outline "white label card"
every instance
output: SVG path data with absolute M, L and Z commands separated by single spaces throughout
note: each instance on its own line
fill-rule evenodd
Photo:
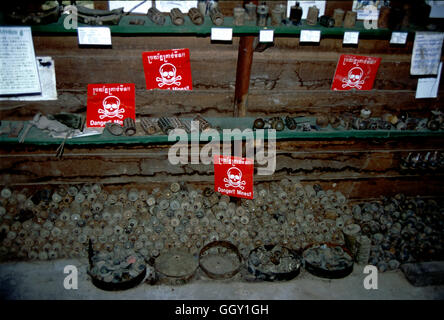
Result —
M 106 27 L 78 27 L 78 37 L 79 45 L 112 45 L 111 37 L 111 33 L 110 28 Z
M 273 42 L 274 40 L 274 30 L 260 30 L 259 38 L 259 42 Z
M 232 28 L 212 28 L 211 31 L 211 40 L 224 41 L 231 41 L 232 39 L 233 32 Z
M 416 99 L 425 98 L 437 98 L 438 96 L 438 92 L 441 75 L 443 62 L 442 64 L 442 61 L 439 66 L 438 75 L 435 77 L 426 78 L 422 78 L 418 79 L 418 83 L 417 87 L 416 96 L 415 94 Z
M 393 32 L 391 38 L 390 43 L 393 44 L 406 44 L 408 35 L 408 32 Z
M 358 44 L 359 40 L 359 32 L 351 31 L 353 32 L 348 31 L 346 32 L 344 32 L 343 44 Z
M 21 95 L 10 97 L 0 97 L 0 101 L 4 100 L 25 101 L 34 101 L 53 100 L 57 100 L 57 96 L 56 81 L 54 61 L 51 57 L 45 57 L 36 57 L 38 71 L 42 90 L 40 94 L 25 95 Z
M 300 37 L 300 42 L 320 42 L 321 32 L 320 30 L 301 30 Z

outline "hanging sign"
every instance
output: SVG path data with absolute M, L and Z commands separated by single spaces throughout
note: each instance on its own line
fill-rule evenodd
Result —
M 164 90 L 192 90 L 192 80 L 189 49 L 173 49 L 170 50 L 147 52 L 142 53 L 147 90 L 157 89 Z
M 253 184 L 254 160 L 246 158 L 232 157 L 228 156 L 216 155 L 214 157 L 214 170 L 215 180 L 214 187 L 216 192 L 233 197 L 253 199 Z
M 123 120 L 127 118 L 131 118 L 135 120 L 135 84 L 88 84 L 87 101 L 87 127 L 104 127 L 106 123 L 111 122 L 117 123 L 123 126 Z
M 341 55 L 336 70 L 332 86 L 332 90 L 349 90 L 353 89 L 360 90 L 370 90 L 372 89 L 381 60 L 381 58 L 351 55 Z

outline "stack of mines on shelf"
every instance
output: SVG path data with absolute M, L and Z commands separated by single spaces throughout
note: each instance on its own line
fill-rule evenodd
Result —
M 3 188 L 0 195 L 0 260 L 43 260 L 70 257 L 88 257 L 88 240 L 92 241 L 94 251 L 117 252 L 124 250 L 133 250 L 148 259 L 175 248 L 187 249 L 190 253 L 197 254 L 204 245 L 215 240 L 226 240 L 236 245 L 245 259 L 253 248 L 266 244 L 278 244 L 292 249 L 299 250 L 314 244 L 329 243 L 344 245 L 344 230 L 348 239 L 359 246 L 361 234 L 353 234 L 353 224 L 360 223 L 363 236 L 368 236 L 372 243 L 369 263 L 378 265 L 381 270 L 394 269 L 402 262 L 427 259 L 442 254 L 443 228 L 442 209 L 435 201 L 422 199 L 407 200 L 401 196 L 379 202 L 366 203 L 351 207 L 344 195 L 337 191 L 323 189 L 318 185 L 303 185 L 298 181 L 285 179 L 279 182 L 263 183 L 254 187 L 255 200 L 235 199 L 216 193 L 211 188 L 197 189 L 190 185 L 175 183 L 164 189 L 155 188 L 152 192 L 142 189 L 121 189 L 108 192 L 99 184 L 63 186 L 53 189 L 46 188 L 37 190 Z M 356 257 L 365 264 L 365 252 Z

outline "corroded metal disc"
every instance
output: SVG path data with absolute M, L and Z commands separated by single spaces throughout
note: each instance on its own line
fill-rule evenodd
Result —
M 155 262 L 155 270 L 164 275 L 169 277 L 182 278 L 186 278 L 191 277 L 195 273 L 198 266 L 198 260 L 191 254 L 185 251 L 178 250 L 174 250 L 163 254 L 158 257 Z
M 123 127 L 116 123 L 107 123 L 105 126 L 108 131 L 113 135 L 115 136 L 119 136 L 123 134 Z

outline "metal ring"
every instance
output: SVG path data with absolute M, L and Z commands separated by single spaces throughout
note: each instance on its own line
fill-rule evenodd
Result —
M 242 257 L 238 249 L 235 245 L 230 242 L 226 241 L 213 241 L 204 246 L 201 250 L 199 254 L 199 266 L 210 278 L 215 279 L 227 279 L 231 278 L 239 272 L 242 266 Z M 237 268 L 233 271 L 221 274 L 216 274 L 212 272 L 205 268 L 202 264 L 202 256 L 205 252 L 214 247 L 223 247 L 228 249 L 234 252 L 238 258 L 239 264 Z

